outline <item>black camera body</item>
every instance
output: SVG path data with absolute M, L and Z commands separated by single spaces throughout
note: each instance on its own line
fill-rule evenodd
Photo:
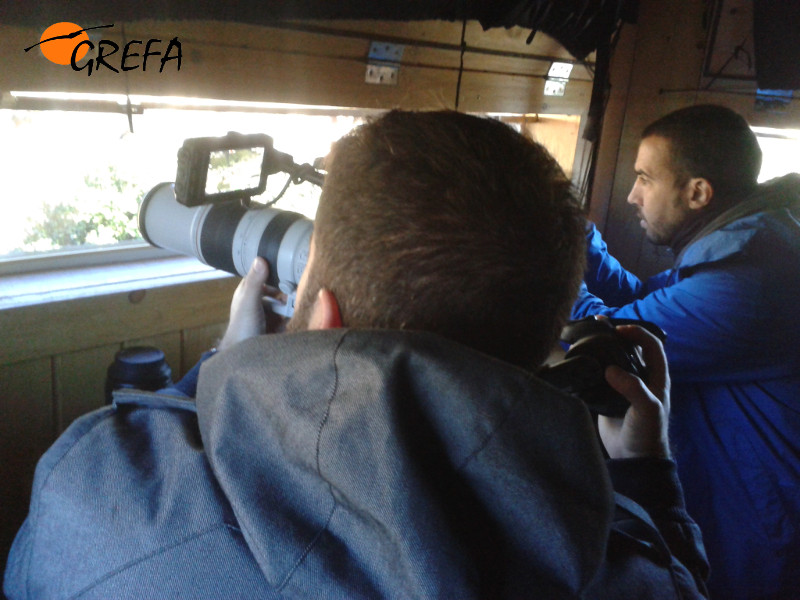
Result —
M 616 330 L 616 325 L 631 324 L 642 326 L 663 341 L 666 337 L 665 333 L 654 324 L 644 321 L 589 317 L 584 319 L 569 322 L 562 331 L 561 340 L 570 345 L 562 361 L 541 368 L 538 375 L 556 387 L 583 400 L 593 413 L 611 417 L 623 417 L 629 406 L 628 401 L 608 384 L 605 378 L 605 371 L 608 366 L 616 365 L 646 381 L 647 370 L 635 345 L 621 336 Z
M 175 194 L 178 202 L 189 207 L 231 200 L 242 200 L 257 196 L 265 191 L 268 176 L 282 171 L 291 173 L 296 166 L 291 156 L 274 149 L 272 138 L 265 134 L 243 134 L 236 132 L 229 132 L 226 136 L 192 138 L 185 140 L 177 155 L 178 163 L 175 184 Z M 251 178 L 243 184 L 226 191 L 219 191 L 213 188 L 208 180 L 210 168 L 216 159 L 222 162 L 235 158 L 236 154 L 246 152 L 256 158 L 259 168 L 251 174 Z

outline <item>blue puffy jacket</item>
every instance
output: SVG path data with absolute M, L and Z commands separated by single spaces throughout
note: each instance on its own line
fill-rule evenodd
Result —
M 664 329 L 668 336 L 665 345 L 672 381 L 671 437 L 689 510 L 702 529 L 711 567 L 710 590 L 714 598 L 800 598 L 800 315 L 800 176 L 793 174 L 761 185 L 756 196 L 720 215 L 695 236 L 676 258 L 674 267 L 643 282 L 623 268 L 610 254 L 594 226 L 588 233 L 588 270 L 572 315 L 575 319 L 597 314 L 650 321 Z
M 685 599 L 702 597 L 707 568 L 697 528 L 685 512 L 673 462 L 660 459 L 614 460 L 607 471 L 588 411 L 576 398 L 564 395 L 529 373 L 433 335 L 403 332 L 336 330 L 255 337 L 210 358 L 201 369 L 196 402 L 158 394 L 122 393 L 114 405 L 78 419 L 45 455 L 37 468 L 30 513 L 12 548 L 4 586 L 9 599 L 320 598 L 480 598 Z

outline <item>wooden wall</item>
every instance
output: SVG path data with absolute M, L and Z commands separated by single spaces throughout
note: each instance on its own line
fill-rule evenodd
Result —
M 461 22 L 384 23 L 371 21 L 297 22 L 270 27 L 210 22 L 146 22 L 116 23 L 114 29 L 98 30 L 98 35 L 124 46 L 124 40 L 162 39 L 162 45 L 152 47 L 165 53 L 168 40 L 177 36 L 182 46 L 182 66 L 177 72 L 174 61 L 168 62 L 160 74 L 158 57 L 149 60 L 146 73 L 141 68 L 119 73 L 98 69 L 91 75 L 49 62 L 35 49 L 27 53 L 22 50 L 38 41 L 42 30 L 0 25 L 0 55 L 5 63 L 0 73 L 0 90 L 45 90 L 166 95 L 250 101 L 261 101 L 366 108 L 454 108 L 457 95 L 461 57 Z M 459 96 L 460 110 L 482 112 L 584 114 L 591 94 L 591 74 L 582 66 L 575 67 L 564 97 L 543 97 L 544 77 L 553 58 L 575 61 L 559 44 L 540 32 L 529 45 L 525 43 L 530 32 L 515 28 L 484 31 L 477 22 L 469 22 L 465 34 L 466 47 Z M 387 41 L 405 46 L 397 85 L 377 85 L 364 83 L 370 41 Z
M 536 115 L 532 117 L 523 117 L 521 124 L 524 133 L 548 149 L 550 153 L 558 162 L 564 170 L 568 177 L 572 178 L 575 161 L 576 148 L 579 148 L 581 119 L 575 115 Z M 513 122 L 513 118 L 507 120 Z

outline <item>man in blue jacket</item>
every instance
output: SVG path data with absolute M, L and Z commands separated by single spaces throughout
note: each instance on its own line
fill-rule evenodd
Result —
M 670 246 L 676 258 L 673 268 L 642 282 L 610 255 L 594 225 L 588 231 L 588 270 L 572 314 L 574 319 L 596 314 L 651 321 L 667 333 L 665 345 L 673 386 L 671 439 L 691 514 L 701 526 L 711 566 L 710 591 L 719 598 L 796 598 L 800 587 L 800 343 L 800 310 L 800 176 L 793 174 L 757 185 L 762 156 L 756 138 L 741 115 L 721 106 L 703 105 L 677 110 L 644 129 L 635 165 L 637 178 L 627 200 L 636 207 L 647 236 L 653 243 Z
M 604 419 L 601 434 L 612 460 L 606 465 L 587 407 L 537 378 L 529 367 L 541 363 L 554 345 L 576 293 L 584 267 L 583 217 L 566 177 L 546 151 L 499 122 L 451 112 L 421 113 L 391 112 L 342 139 L 335 148 L 318 209 L 309 259 L 288 333 L 266 335 L 262 299 L 268 265 L 258 258 L 233 297 L 230 325 L 215 354 L 196 371 L 171 394 L 120 393 L 111 406 L 77 420 L 39 462 L 30 512 L 9 557 L 4 589 L 10 598 L 524 598 L 697 598 L 705 593 L 706 564 L 698 530 L 686 512 L 667 443 L 668 380 L 663 351 L 655 338 L 636 328 L 621 331 L 641 347 L 650 370 L 647 383 L 620 369 L 608 368 L 608 381 L 632 403 L 623 419 Z

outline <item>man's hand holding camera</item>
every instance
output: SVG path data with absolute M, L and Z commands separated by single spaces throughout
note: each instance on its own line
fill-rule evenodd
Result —
M 668 442 L 668 419 L 670 404 L 669 392 L 670 384 L 663 344 L 656 337 L 641 327 L 632 325 L 617 326 L 618 333 L 641 348 L 648 371 L 648 381 L 644 381 L 616 366 L 607 367 L 605 375 L 609 385 L 625 397 L 632 404 L 622 419 L 599 416 L 598 425 L 601 438 L 610 457 L 614 459 L 647 457 L 670 458 Z

